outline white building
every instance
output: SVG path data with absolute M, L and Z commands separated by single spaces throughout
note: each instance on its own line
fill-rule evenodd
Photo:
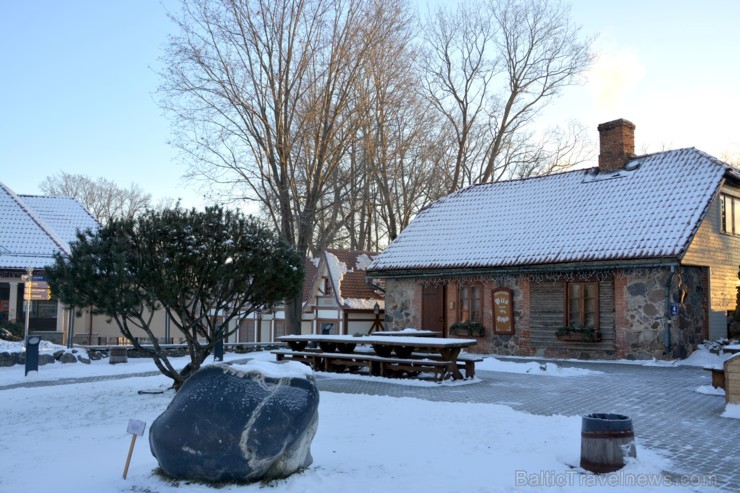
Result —
M 0 182 L 0 320 L 6 320 L 23 325 L 25 320 L 25 305 L 23 300 L 24 284 L 21 278 L 32 268 L 34 276 L 43 276 L 45 267 L 51 264 L 55 253 L 69 253 L 70 242 L 75 241 L 77 230 L 97 229 L 99 224 L 80 203 L 71 198 L 27 195 L 17 195 L 8 187 Z M 44 333 L 44 338 L 61 342 L 64 338 L 69 320 L 67 310 L 53 298 L 47 301 L 30 301 L 30 333 Z M 79 327 L 92 327 L 98 317 L 93 317 L 87 312 L 76 320 Z M 102 319 L 96 323 L 109 325 Z

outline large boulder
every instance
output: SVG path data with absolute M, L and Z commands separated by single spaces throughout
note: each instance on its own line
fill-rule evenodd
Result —
M 310 446 L 318 425 L 319 394 L 311 369 L 297 362 L 278 363 L 252 361 L 243 366 L 211 365 L 204 367 L 187 379 L 164 412 L 152 423 L 149 434 L 150 448 L 164 473 L 176 478 L 219 482 L 224 481 L 250 482 L 285 477 L 312 464 Z

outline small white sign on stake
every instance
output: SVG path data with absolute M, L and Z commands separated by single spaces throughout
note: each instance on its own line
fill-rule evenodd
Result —
M 134 447 L 137 436 L 143 436 L 147 424 L 143 421 L 132 419 L 130 419 L 128 423 L 127 432 L 128 433 L 132 434 L 132 438 L 128 455 L 126 462 L 125 467 L 123 474 L 123 479 L 126 479 L 128 470 Z
M 127 433 L 129 433 L 138 436 L 143 436 L 144 430 L 145 432 L 146 423 L 143 421 L 132 419 L 130 419 L 128 425 L 127 429 Z

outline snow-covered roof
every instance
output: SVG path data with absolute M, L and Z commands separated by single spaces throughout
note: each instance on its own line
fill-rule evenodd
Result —
M 78 230 L 83 231 L 87 229 L 97 230 L 99 225 L 92 215 L 75 199 L 67 197 L 19 195 L 20 199 L 27 205 L 41 218 L 45 225 L 63 241 L 68 244 L 76 240 Z
M 304 266 L 305 272 L 304 283 L 302 293 L 302 301 L 304 306 L 311 298 L 318 274 L 318 266 L 321 258 L 304 258 Z
M 471 186 L 445 197 L 421 212 L 399 236 L 367 269 L 374 273 L 396 270 L 485 267 L 513 267 L 572 262 L 669 258 L 679 258 L 688 246 L 726 173 L 736 176 L 736 172 L 726 164 L 694 148 L 687 148 L 633 158 L 623 169 L 611 172 L 600 172 L 595 168 L 526 179 Z
M 373 309 L 377 302 L 382 310 L 384 306 L 383 296 L 366 283 L 366 269 L 371 263 L 377 254 L 373 252 L 338 250 L 326 250 L 323 256 L 325 260 L 328 273 L 335 288 L 338 303 L 343 306 L 354 309 Z
M 69 253 L 69 243 L 75 239 L 76 230 L 95 229 L 99 227 L 97 221 L 75 200 L 70 198 L 17 195 L 7 186 L 0 182 L 0 268 L 13 269 L 24 269 L 28 267 L 40 269 L 52 263 L 54 253 L 59 252 Z

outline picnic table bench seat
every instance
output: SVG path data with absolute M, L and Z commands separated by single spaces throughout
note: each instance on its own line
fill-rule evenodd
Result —
M 465 370 L 465 378 L 475 378 L 475 363 L 483 361 L 483 357 L 476 354 L 465 353 L 457 356 L 456 361 L 459 368 Z M 440 355 L 436 353 L 414 352 L 411 356 L 412 358 L 417 359 L 421 358 L 426 359 L 440 360 L 442 359 Z
M 278 361 L 288 359 L 302 362 L 310 366 L 316 371 L 337 371 L 338 368 L 347 369 L 351 372 L 356 372 L 366 367 L 371 375 L 382 376 L 393 376 L 414 375 L 420 373 L 433 373 L 436 382 L 444 380 L 448 376 L 450 362 L 440 359 L 439 355 L 419 353 L 419 357 L 409 358 L 385 357 L 375 355 L 365 351 L 350 353 L 322 352 L 318 351 L 294 351 L 286 349 L 272 351 Z M 472 378 L 474 374 L 474 362 L 483 358 L 464 358 L 451 364 L 459 365 L 466 370 L 466 378 Z
M 383 358 L 371 354 L 363 353 L 330 353 L 318 351 L 303 351 L 277 350 L 272 352 L 276 357 L 278 361 L 288 359 L 303 362 L 310 366 L 316 371 L 332 371 L 338 366 L 349 368 L 351 372 L 356 371 L 363 367 L 368 367 L 372 374 L 372 362 L 380 362 Z

